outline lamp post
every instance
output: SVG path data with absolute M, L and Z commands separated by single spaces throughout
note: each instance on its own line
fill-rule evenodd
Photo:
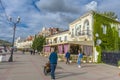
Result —
M 14 43 L 15 37 L 16 25 L 20 22 L 20 18 L 19 15 L 16 22 L 12 21 L 12 19 L 13 18 L 9 17 L 10 23 L 11 21 L 14 26 L 13 29 L 13 36 L 12 45 L 11 54 L 9 60 L 9 62 L 13 62 L 13 57 L 14 47 Z

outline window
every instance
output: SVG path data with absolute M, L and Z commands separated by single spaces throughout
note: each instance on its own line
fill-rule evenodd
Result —
M 81 35 L 82 34 L 81 29 L 81 25 L 79 25 L 79 34 L 77 35 Z
M 120 29 L 119 27 L 119 33 L 118 31 L 119 34 L 119 38 L 120 36 Z
M 89 27 L 87 27 L 87 35 L 89 35 Z
M 74 37 L 74 29 L 72 29 L 72 37 Z
M 64 41 L 67 41 L 67 36 L 65 36 L 64 39 Z
M 77 34 L 78 30 L 78 26 L 76 24 L 75 31 L 75 36 L 79 35 Z
M 89 32 L 88 28 L 89 30 L 89 23 L 88 18 L 86 21 L 85 19 L 83 30 L 83 34 L 88 34 Z
M 77 36 L 81 35 L 81 25 L 80 25 L 76 27 L 75 35 Z
M 106 34 L 107 27 L 104 25 L 102 25 L 103 30 L 103 34 Z
M 79 34 L 79 27 L 77 27 L 76 30 L 76 36 L 80 35 Z
M 61 37 L 59 37 L 59 41 L 61 42 Z
M 52 40 L 49 40 L 49 43 L 52 44 Z

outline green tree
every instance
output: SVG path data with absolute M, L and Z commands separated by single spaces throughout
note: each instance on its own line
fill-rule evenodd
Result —
M 110 11 L 111 12 L 106 12 L 100 13 L 108 17 L 113 19 L 117 19 L 118 17 L 115 13 Z
M 42 51 L 43 47 L 44 44 L 45 46 L 45 37 L 41 36 L 37 36 L 39 37 L 35 36 L 35 38 L 33 42 L 32 47 L 33 49 L 38 51 Z

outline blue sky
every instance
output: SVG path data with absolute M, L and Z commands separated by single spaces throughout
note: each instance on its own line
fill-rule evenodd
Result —
M 19 16 L 21 17 L 21 21 L 20 22 L 17 26 L 16 33 L 16 37 L 26 37 L 29 35 L 33 35 L 37 33 L 41 30 L 43 26 L 46 27 L 57 27 L 61 28 L 68 29 L 68 27 L 69 23 L 76 19 L 86 12 L 90 10 L 96 10 L 101 12 L 106 11 L 111 11 L 115 12 L 118 16 L 120 19 L 120 10 L 119 5 L 120 7 L 120 1 L 118 0 L 82 0 L 1 0 L 5 9 L 7 16 L 11 16 L 13 19 L 13 21 L 16 21 L 18 15 Z M 11 41 L 12 39 L 13 29 L 13 25 L 8 21 L 7 20 L 5 16 L 4 11 L 0 4 L 0 39 L 8 40 Z

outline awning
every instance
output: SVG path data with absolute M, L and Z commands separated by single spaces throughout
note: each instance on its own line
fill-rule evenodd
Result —
M 46 45 L 43 46 L 53 46 L 61 44 L 75 44 L 82 45 L 86 45 L 93 46 L 93 41 L 67 41 L 67 42 L 55 43 L 50 44 Z
M 94 46 L 93 45 L 93 41 L 68 41 L 68 43 L 73 44 L 86 45 Z

